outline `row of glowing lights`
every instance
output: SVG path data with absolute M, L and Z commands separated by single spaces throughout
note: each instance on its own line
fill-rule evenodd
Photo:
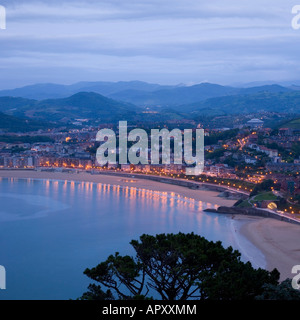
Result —
M 68 167 L 84 169 L 88 170 L 97 167 L 88 165 L 84 167 L 85 166 L 78 164 L 80 165 L 76 166 L 73 164 L 69 165 L 66 163 L 62 163 L 63 167 Z M 249 181 L 253 183 L 258 184 L 262 182 L 264 178 L 258 178 L 250 177 L 250 175 L 247 175 L 247 179 L 241 178 L 239 179 L 242 180 Z M 250 191 L 252 193 L 253 189 L 245 187 L 243 188 L 241 185 L 237 186 L 236 183 L 230 184 L 232 183 L 228 182 L 227 185 L 235 188 L 242 189 L 242 188 L 246 191 Z M 165 174 L 167 177 L 168 173 L 163 170 L 165 169 L 159 170 L 153 169 L 154 173 Z M 220 185 L 226 183 L 223 181 L 219 182 L 215 180 L 206 179 L 206 182 L 217 183 Z M 171 177 L 180 177 L 180 174 L 176 174 L 170 173 Z M 50 165 L 49 161 L 47 161 L 44 166 L 50 166 Z M 141 172 L 139 171 L 135 171 L 135 170 L 131 168 L 130 171 L 133 172 Z M 272 174 L 271 170 L 270 173 L 266 172 L 265 175 L 270 175 Z M 58 167 L 59 165 L 58 163 L 54 163 L 54 166 Z M 118 171 L 122 171 L 121 169 L 117 168 L 116 170 Z M 189 180 L 189 179 L 185 177 L 184 180 Z M 202 181 L 201 177 L 198 181 Z M 183 170 L 181 170 L 181 173 L 183 173 Z M 194 179 L 194 176 L 190 178 Z M 203 179 L 203 182 L 205 182 L 205 179 Z M 258 170 L 256 173 L 259 174 Z M 33 167 L 29 167 L 27 168 L 31 168 Z M 145 173 L 148 174 L 148 172 Z M 103 170 L 105 169 L 100 169 Z M 275 183 L 277 182 L 276 180 Z
M 170 204 L 173 205 L 176 199 L 177 204 L 181 204 L 188 205 L 192 208 L 198 207 L 199 210 L 202 210 L 203 205 L 203 201 L 200 201 L 172 192 L 157 191 L 148 189 L 129 186 L 112 185 L 108 184 L 90 182 L 86 182 L 82 181 L 83 182 L 77 182 L 78 188 L 84 188 L 88 191 L 93 190 L 94 185 L 100 192 L 101 188 L 104 193 L 112 188 L 113 192 L 121 193 L 120 192 L 121 189 L 125 191 L 125 195 L 127 196 L 129 195 L 135 197 L 138 195 L 144 198 L 152 198 L 155 200 L 161 199 L 165 203 L 169 197 L 170 201 Z M 45 182 L 48 189 L 50 186 L 50 182 L 53 182 L 54 186 L 58 187 L 60 181 L 54 180 L 46 180 Z M 75 182 L 71 181 L 65 180 L 63 186 L 65 188 L 69 182 L 71 187 L 74 191 L 75 186 Z M 210 203 L 206 203 L 208 208 L 214 206 L 215 208 L 219 207 L 217 205 L 213 205 Z M 11 178 L 12 182 L 15 178 Z
M 136 194 L 137 190 L 140 194 L 140 192 L 150 194 L 166 197 L 168 196 L 168 192 L 160 192 L 147 189 L 133 187 L 126 186 L 122 187 L 121 188 L 125 189 L 125 191 L 129 189 L 132 190 L 129 192 Z M 195 203 L 195 199 L 186 197 L 187 196 L 183 197 L 178 194 L 177 195 L 173 192 L 171 193 L 170 194 L 171 198 L 173 198 L 177 197 L 178 201 L 176 202 L 190 202 Z M 86 189 L 91 189 L 94 184 L 95 183 L 85 182 L 81 182 L 81 185 L 85 185 Z M 100 184 L 99 183 L 96 185 L 103 187 L 105 191 L 105 189 L 110 187 L 112 185 Z M 295 213 L 295 210 L 294 212 L 293 207 L 288 208 L 292 211 L 288 213 L 296 214 Z M 118 185 L 116 186 L 112 186 L 115 191 L 115 187 L 117 187 L 119 191 L 120 186 Z M 71 182 L 71 186 L 74 187 L 74 182 Z M 287 209 L 283 209 L 287 214 L 288 212 Z M 200 205 L 203 202 L 199 201 L 198 201 Z M 272 191 L 275 190 L 273 189 L 275 188 L 271 187 Z M 49 184 L 49 180 L 47 180 L 47 184 Z M 67 182 L 67 180 L 66 179 L 65 182 L 65 186 Z M 233 184 L 234 188 L 237 185 Z M 218 180 L 214 180 L 215 183 Z M 230 183 L 227 184 L 230 186 Z M 181 201 L 178 199 L 182 199 Z M 241 188 L 241 186 L 238 187 Z M 247 190 L 247 188 L 244 189 Z M 249 190 L 252 191 L 252 189 Z M 300 210 L 299 213 L 300 215 Z
M 176 173 L 168 173 L 163 169 L 159 170 L 154 169 L 153 168 L 151 173 L 158 174 L 163 174 L 166 176 L 170 175 L 170 176 L 174 178 L 176 177 L 180 178 L 180 174 Z M 68 167 L 84 169 L 88 170 L 91 169 L 100 169 L 97 167 L 88 165 L 84 167 L 83 165 L 76 166 L 73 164 L 69 165 L 66 163 L 62 163 L 63 167 Z M 226 183 L 223 181 L 219 182 L 216 180 L 211 180 L 207 178 L 208 179 L 203 179 L 203 182 L 207 181 L 205 182 L 217 183 L 220 185 Z M 241 185 L 237 186 L 236 183 L 230 184 L 232 183 L 228 182 L 227 185 L 231 187 L 234 187 L 240 189 L 243 187 Z M 46 161 L 44 166 L 43 164 L 42 166 L 47 167 L 51 166 L 49 162 L 50 161 Z M 142 172 L 139 170 L 135 170 L 132 168 L 130 168 L 130 172 L 137 172 L 135 173 Z M 123 170 L 118 168 L 114 169 L 121 172 L 125 170 Z M 54 163 L 54 166 L 58 167 L 58 163 Z M 186 176 L 182 179 L 189 180 Z M 244 186 L 244 190 L 248 190 L 248 188 Z M 254 189 L 249 188 L 250 193 Z M 101 168 L 101 172 L 106 170 Z M 193 175 L 190 179 L 195 179 Z M 199 179 L 200 183 L 202 180 L 200 177 Z M 181 174 L 185 171 L 181 170 Z M 150 172 L 145 172 L 146 175 Z M 245 178 L 241 178 L 242 181 Z M 260 182 L 256 182 L 254 183 L 258 183 Z
M 97 167 L 88 165 L 84 167 L 84 166 L 79 164 L 78 166 L 77 166 L 73 164 L 69 165 L 66 163 L 62 163 L 63 167 L 68 167 L 84 169 L 88 170 Z M 258 184 L 262 182 L 264 177 L 264 176 L 260 178 L 251 177 L 250 175 L 247 175 L 247 179 L 241 178 L 239 179 L 242 180 L 249 181 L 253 183 Z M 159 170 L 153 169 L 154 173 L 156 173 L 168 175 L 168 173 L 163 170 L 165 169 Z M 236 184 L 231 184 L 229 181 L 226 185 L 238 188 L 242 188 L 242 186 L 236 186 Z M 217 183 L 220 185 L 221 183 L 224 184 L 224 181 L 219 182 L 219 184 L 217 180 L 212 181 L 208 179 L 205 180 L 208 182 L 212 182 Z M 170 173 L 170 174 L 173 178 L 175 176 L 180 177 L 180 175 L 178 174 Z M 48 167 L 50 165 L 49 161 L 47 161 L 44 166 Z M 58 163 L 54 163 L 54 166 L 57 167 L 60 165 Z M 135 172 L 141 172 L 139 171 L 135 171 L 134 169 L 130 169 L 130 171 Z M 117 168 L 116 170 L 118 171 L 122 171 L 121 169 Z M 244 186 L 244 190 L 248 190 L 248 188 Z M 24 168 L 34 168 L 28 166 Z M 270 170 L 269 175 L 273 174 Z M 253 189 L 250 188 L 249 191 L 251 192 Z M 266 172 L 265 175 L 268 175 L 268 172 Z M 186 180 L 190 180 L 189 179 L 185 177 Z M 183 170 L 181 170 L 181 173 L 183 173 Z M 194 179 L 194 176 L 190 178 Z M 256 173 L 259 174 L 258 170 Z M 201 177 L 199 180 L 202 181 Z M 145 173 L 148 174 L 148 172 Z M 262 174 L 262 172 L 259 173 Z M 297 174 L 299 174 L 298 171 Z M 277 182 L 276 180 L 275 183 Z
M 292 211 L 290 212 L 289 213 L 294 214 L 295 214 L 295 211 L 291 209 L 294 209 L 291 207 L 288 208 Z M 286 209 L 284 209 L 284 212 L 288 213 L 288 212 L 288 210 Z M 300 214 L 300 209 L 298 213 Z
M 236 184 L 235 183 L 231 184 L 229 181 L 227 184 L 228 186 L 237 188 L 241 189 L 243 187 L 241 186 L 236 186 Z M 220 185 L 226 183 L 223 181 L 219 182 L 218 184 Z M 161 173 L 161 171 L 154 170 L 155 172 L 160 173 Z M 251 192 L 254 190 L 250 188 L 249 187 L 249 191 Z M 215 180 L 212 182 L 216 183 L 219 181 Z M 248 190 L 248 188 L 246 187 L 244 187 L 244 190 Z M 271 188 L 272 192 L 274 189 L 272 186 Z M 296 212 L 292 211 L 290 212 L 293 214 Z M 178 175 L 177 173 L 177 177 L 180 177 L 179 173 Z M 207 179 L 206 179 L 207 182 L 211 180 Z M 187 178 L 185 178 L 185 180 L 190 180 Z M 271 170 L 269 173 L 270 174 L 272 174 Z M 201 177 L 199 180 L 200 181 L 202 181 Z M 174 176 L 174 174 L 171 174 L 171 176 Z M 254 182 L 257 183 L 259 183 L 259 181 Z M 285 212 L 287 212 L 287 209 L 285 209 Z M 162 172 L 166 175 L 167 175 L 166 173 Z M 132 168 L 131 171 L 134 171 Z M 194 179 L 194 176 L 191 178 Z M 277 180 L 274 182 L 277 183 Z M 120 171 L 122 170 L 118 169 L 116 170 L 120 170 Z M 262 180 L 261 178 L 260 183 Z M 180 171 L 183 172 L 183 170 Z M 185 199 L 187 199 L 186 196 Z M 292 207 L 289 208 L 292 209 Z M 266 175 L 268 174 L 267 172 Z M 204 178 L 203 181 L 205 180 Z M 299 212 L 300 214 L 300 211 Z

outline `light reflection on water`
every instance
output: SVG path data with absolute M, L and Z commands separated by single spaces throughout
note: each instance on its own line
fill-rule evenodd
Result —
M 0 292 L 0 299 L 66 299 L 78 297 L 85 291 L 89 281 L 82 273 L 86 267 L 91 267 L 106 259 L 108 255 L 118 251 L 122 254 L 134 254 L 128 242 L 137 238 L 144 233 L 153 234 L 161 233 L 194 232 L 214 241 L 221 240 L 225 246 L 235 245 L 230 221 L 227 217 L 203 212 L 206 207 L 212 208 L 217 206 L 172 193 L 154 191 L 142 188 L 87 182 L 81 182 L 62 180 L 50 180 L 3 178 L 0 181 L 0 198 L 6 196 L 5 205 L 1 205 L 0 214 L 0 265 L 5 265 L 8 275 L 7 290 Z M 16 202 L 22 200 L 19 215 L 16 209 L 13 214 L 14 219 L 1 221 L 1 211 L 7 217 L 11 216 L 9 200 Z M 42 209 L 37 206 L 42 205 L 43 215 L 31 214 Z

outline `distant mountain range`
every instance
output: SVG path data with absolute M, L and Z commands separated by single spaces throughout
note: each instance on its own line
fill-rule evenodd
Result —
M 51 99 L 66 98 L 74 94 L 81 92 L 92 92 L 107 96 L 113 95 L 124 91 L 131 90 L 146 93 L 164 89 L 173 88 L 176 86 L 164 86 L 156 84 L 152 84 L 140 81 L 118 82 L 100 82 L 81 82 L 70 85 L 64 85 L 48 83 L 42 84 L 36 84 L 14 89 L 10 90 L 4 90 L 0 91 L 0 97 L 6 96 L 19 97 L 30 99 L 40 100 Z
M 233 95 L 240 95 L 257 93 L 262 92 L 268 92 L 272 93 L 285 92 L 295 90 L 299 90 L 300 88 L 296 86 L 284 87 L 276 84 L 241 88 L 226 86 L 210 83 L 203 83 L 190 86 L 181 85 L 173 86 L 167 86 L 139 81 L 100 82 L 81 82 L 70 85 L 50 84 L 37 84 L 11 90 L 4 90 L 0 91 L 0 97 L 10 96 L 11 97 L 17 97 L 38 100 L 66 98 L 74 94 L 81 92 L 94 92 L 115 100 L 119 100 L 131 103 L 140 106 L 161 106 L 166 107 L 185 104 L 202 101 L 211 98 Z
M 183 105 L 175 109 L 187 110 L 185 112 L 196 112 L 202 114 L 207 114 L 211 113 L 224 114 L 251 113 L 261 112 L 264 111 L 286 113 L 300 113 L 300 91 L 294 91 L 290 90 L 285 92 L 274 92 L 264 91 L 250 94 L 226 96 L 208 99 L 204 101 L 187 105 Z
M 188 87 L 184 86 L 172 88 L 162 89 L 150 92 L 145 92 L 134 90 L 121 91 L 110 95 L 111 98 L 128 102 L 141 106 L 177 107 L 181 105 L 189 104 L 204 101 L 208 99 L 222 97 L 226 96 L 256 94 L 254 93 L 264 92 L 275 93 L 292 91 L 291 89 L 279 86 L 280 85 L 272 85 L 259 87 L 245 88 L 237 88 L 207 83 L 201 83 L 203 84 L 194 85 Z
M 0 97 L 18 97 L 37 100 L 54 99 L 66 98 L 80 92 L 92 92 L 97 93 L 114 100 L 130 103 L 140 107 L 172 107 L 201 102 L 208 99 L 227 96 L 256 94 L 261 92 L 276 93 L 290 92 L 299 90 L 300 88 L 296 86 L 284 87 L 276 84 L 241 88 L 208 83 L 203 83 L 190 86 L 181 85 L 175 86 L 166 86 L 157 84 L 153 84 L 139 81 L 130 81 L 128 82 L 81 82 L 70 85 L 48 84 L 38 84 L 10 90 L 0 91 Z
M 118 121 L 122 119 L 140 121 L 149 121 L 177 119 L 192 119 L 196 116 L 204 115 L 208 116 L 268 111 L 283 112 L 296 114 L 300 112 L 300 87 L 296 86 L 285 87 L 275 84 L 242 88 L 206 83 L 197 84 L 192 86 L 165 86 L 137 81 L 129 82 L 81 82 L 73 85 L 39 84 L 11 90 L 0 91 L 0 112 L 16 117 L 44 121 L 51 121 L 69 123 L 79 118 L 95 120 L 102 122 Z M 157 113 L 145 112 L 154 109 Z
M 71 85 L 49 84 L 38 84 L 10 90 L 4 90 L 0 91 L 0 97 L 7 96 L 39 100 L 65 98 L 80 92 L 92 92 L 100 94 L 113 99 L 128 102 L 140 106 L 169 106 L 185 104 L 202 101 L 206 99 L 223 96 L 232 95 L 236 95 L 251 94 L 265 91 L 273 93 L 285 92 L 300 88 L 296 86 L 292 87 L 284 87 L 276 84 L 250 87 L 244 88 L 239 88 L 208 83 L 203 83 L 190 86 L 181 85 L 173 86 L 167 86 L 156 84 L 152 84 L 139 81 L 131 81 L 127 82 L 81 82 Z

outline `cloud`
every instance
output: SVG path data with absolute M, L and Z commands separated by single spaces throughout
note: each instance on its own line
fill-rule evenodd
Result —
M 195 82 L 207 79 L 214 82 L 227 83 L 241 81 L 245 82 L 271 78 L 280 80 L 284 78 L 295 78 L 299 74 L 298 59 L 300 33 L 291 28 L 291 9 L 295 2 L 288 0 L 257 0 L 253 1 L 221 0 L 208 1 L 198 0 L 138 0 L 64 1 L 2 0 L 1 3 L 7 7 L 7 29 L 3 33 L 0 29 L 0 68 L 3 79 L 0 86 L 13 86 L 17 83 L 60 81 L 101 80 L 128 80 L 137 79 L 168 83 Z
M 84 21 L 88 23 L 92 21 L 119 20 L 148 20 L 155 21 L 161 19 L 197 19 L 202 20 L 217 19 L 221 21 L 238 18 L 243 20 L 252 19 L 268 20 L 272 19 L 275 21 L 278 17 L 282 17 L 284 10 L 283 0 L 274 0 L 276 1 L 265 0 L 248 2 L 233 0 L 226 1 L 222 0 L 209 1 L 181 0 L 130 0 L 126 1 L 118 0 L 86 1 L 64 1 L 21 1 L 10 0 L 5 2 L 7 6 L 9 16 L 12 21 L 46 21 L 50 22 L 65 21 Z

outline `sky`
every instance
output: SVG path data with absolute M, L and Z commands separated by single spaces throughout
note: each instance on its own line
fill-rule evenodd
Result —
M 269 80 L 276 82 L 300 80 L 300 29 L 296 30 L 292 28 L 292 8 L 300 2 L 295 0 L 149 0 L 54 0 L 50 1 L 30 0 L 0 0 L 0 5 L 6 8 L 6 30 L 0 30 L 0 90 L 13 88 L 36 83 L 52 83 L 69 84 L 81 81 L 125 81 L 136 80 L 164 84 L 176 84 L 183 83 L 189 85 L 204 82 L 209 82 L 229 85 Z

